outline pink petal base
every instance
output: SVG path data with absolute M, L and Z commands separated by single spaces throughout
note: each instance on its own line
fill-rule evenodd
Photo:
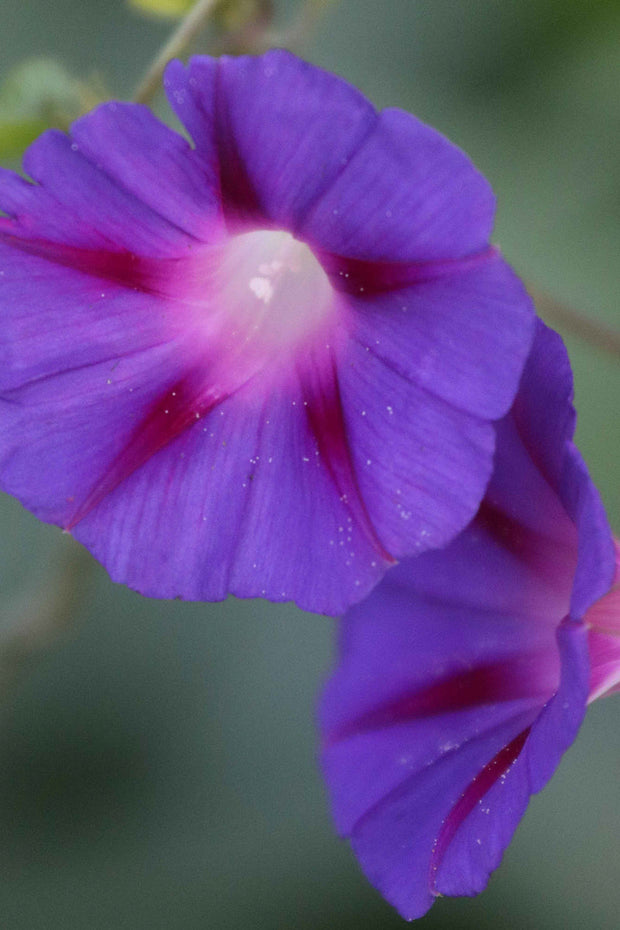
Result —
M 616 540 L 616 573 L 614 585 L 610 591 L 590 608 L 585 617 L 585 621 L 589 628 L 589 647 L 591 667 L 589 703 L 600 697 L 606 696 L 620 691 L 620 543 Z

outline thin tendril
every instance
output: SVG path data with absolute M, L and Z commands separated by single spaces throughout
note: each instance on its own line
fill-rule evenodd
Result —
M 271 24 L 270 6 L 267 4 L 267 14 L 259 8 L 255 21 L 245 24 L 235 33 L 230 36 L 233 46 L 243 45 L 245 50 L 252 52 L 261 52 L 275 45 L 279 47 L 299 47 L 305 43 L 329 8 L 334 7 L 339 0 L 307 0 L 301 6 L 291 26 L 281 33 L 275 32 L 270 28 Z M 167 64 L 171 59 L 180 55 L 192 42 L 204 26 L 210 16 L 220 4 L 220 0 L 198 0 L 160 51 L 143 78 L 133 96 L 135 103 L 149 104 L 161 86 L 163 73 Z M 228 50 L 224 42 L 224 50 Z
M 198 0 L 162 48 L 148 69 L 133 96 L 134 103 L 149 104 L 161 86 L 163 73 L 168 62 L 173 58 L 181 54 L 199 33 L 212 13 L 218 5 L 219 0 Z
M 603 324 L 589 319 L 577 311 L 561 303 L 537 288 L 528 285 L 528 289 L 541 316 L 564 332 L 578 337 L 585 342 L 596 348 L 614 356 L 620 357 L 620 332 Z

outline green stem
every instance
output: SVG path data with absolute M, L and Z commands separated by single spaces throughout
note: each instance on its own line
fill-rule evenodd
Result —
M 181 54 L 199 33 L 218 4 L 220 0 L 198 0 L 161 49 L 159 53 L 148 69 L 135 92 L 133 98 L 135 103 L 149 104 L 161 86 L 163 73 L 168 62 L 173 58 Z
M 615 356 L 620 357 L 620 332 L 599 322 L 594 322 L 578 312 L 562 304 L 544 292 L 535 287 L 527 286 L 541 316 L 551 324 L 567 334 L 576 336 L 598 349 Z

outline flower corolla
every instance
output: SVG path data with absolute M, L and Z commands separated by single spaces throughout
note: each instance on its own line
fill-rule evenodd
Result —
M 620 560 L 598 494 L 572 441 L 574 426 L 571 369 L 559 337 L 541 324 L 511 413 L 499 424 L 495 471 L 479 511 L 469 527 L 445 549 L 404 561 L 389 573 L 366 601 L 353 607 L 343 622 L 340 661 L 322 699 L 321 720 L 324 740 L 323 763 L 337 827 L 350 840 L 367 877 L 407 919 L 423 916 L 438 895 L 472 895 L 480 892 L 499 863 L 532 795 L 545 785 L 578 732 L 588 701 L 618 689 L 620 678 Z
M 172 61 L 164 81 L 171 104 L 193 139 L 193 146 L 141 106 L 111 102 L 78 120 L 68 136 L 54 129 L 41 136 L 24 155 L 26 178 L 0 170 L 0 485 L 41 518 L 71 532 L 106 566 L 112 578 L 151 596 L 213 600 L 233 594 L 293 600 L 308 610 L 337 614 L 365 595 L 398 558 L 448 544 L 476 513 L 491 472 L 495 440 L 494 422 L 510 408 L 534 331 L 531 303 L 520 282 L 489 242 L 495 205 L 490 187 L 459 149 L 407 113 L 391 108 L 378 113 L 362 95 L 342 80 L 279 50 L 254 58 L 193 58 L 188 66 Z

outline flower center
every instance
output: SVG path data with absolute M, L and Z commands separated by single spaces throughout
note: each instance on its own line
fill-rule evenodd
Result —
M 261 230 L 234 236 L 226 244 L 219 262 L 217 292 L 222 300 L 226 331 L 238 343 L 251 343 L 257 348 L 268 351 L 297 348 L 324 332 L 335 315 L 335 294 L 326 273 L 309 248 L 287 232 Z

